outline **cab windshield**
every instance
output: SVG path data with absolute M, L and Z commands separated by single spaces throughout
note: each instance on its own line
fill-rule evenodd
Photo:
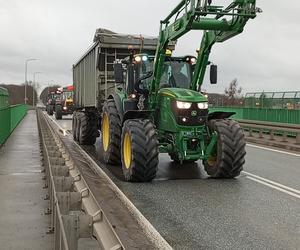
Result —
M 192 77 L 192 73 L 191 64 L 187 62 L 183 61 L 177 61 L 166 61 L 163 68 L 163 71 L 159 86 L 159 88 L 180 88 L 189 89 L 191 84 Z M 136 77 L 136 80 L 142 78 L 146 75 L 153 70 L 153 60 L 148 60 L 139 64 Z M 150 86 L 153 76 L 142 81 L 141 88 L 147 88 Z
M 171 87 L 188 89 L 190 88 L 191 80 L 191 67 L 189 63 L 181 61 L 168 61 L 170 62 L 165 62 L 162 76 L 160 82 L 160 88 L 164 88 Z
M 63 92 L 63 98 L 66 99 L 71 99 L 73 95 L 73 92 L 71 91 L 66 91 L 68 92 Z

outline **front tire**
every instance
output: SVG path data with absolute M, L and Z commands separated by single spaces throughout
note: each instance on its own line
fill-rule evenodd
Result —
M 54 106 L 53 105 L 49 105 L 49 109 L 48 107 L 49 111 L 48 115 L 49 114 L 51 117 L 53 114 Z
M 211 120 L 209 123 L 209 128 L 211 132 L 216 131 L 218 134 L 218 139 L 215 148 L 215 152 L 208 159 L 203 161 L 204 167 L 206 171 L 211 177 L 216 178 L 233 178 L 239 176 L 243 168 L 245 161 L 245 157 L 246 153 L 245 148 L 246 143 L 245 142 L 244 133 L 238 122 L 232 120 L 222 119 L 217 120 Z
M 110 164 L 117 165 L 121 163 L 120 157 L 121 129 L 121 120 L 118 113 L 115 101 L 112 99 L 108 99 L 104 104 L 102 113 L 101 126 L 101 143 L 103 150 L 103 159 L 106 164 Z
M 122 149 L 121 151 L 122 167 L 124 175 L 126 181 L 139 182 L 148 182 L 154 179 L 156 175 L 158 167 L 158 153 L 158 141 L 156 132 L 155 128 L 153 124 L 150 120 L 146 119 L 134 119 L 132 120 L 127 120 L 124 124 L 122 132 Z
M 61 120 L 62 118 L 62 106 L 60 105 L 56 105 L 55 110 L 55 117 L 57 120 Z

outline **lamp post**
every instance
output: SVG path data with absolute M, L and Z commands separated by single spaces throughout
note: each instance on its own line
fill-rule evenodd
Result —
M 40 74 L 43 72 L 34 72 L 33 75 L 33 84 L 32 93 L 33 97 L 32 106 L 34 106 L 34 105 L 35 101 L 34 103 L 35 97 L 34 93 L 35 85 L 35 78 L 36 74 Z
M 25 96 L 24 101 L 26 105 L 27 103 L 27 71 L 28 65 L 27 65 L 29 61 L 34 61 L 38 59 L 30 58 L 32 59 L 27 59 L 25 62 Z

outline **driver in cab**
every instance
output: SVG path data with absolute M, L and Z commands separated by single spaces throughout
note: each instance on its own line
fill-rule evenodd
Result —
M 178 62 L 172 62 L 172 64 L 170 65 L 165 65 L 165 67 L 166 67 L 162 76 L 160 87 L 163 88 L 171 87 L 186 88 L 188 89 L 189 87 L 189 81 L 187 76 L 183 73 L 182 72 L 184 66 L 185 65 Z
M 184 75 L 181 71 L 183 67 L 183 65 L 179 63 L 176 62 L 172 64 L 172 74 L 169 80 L 171 86 L 175 87 L 179 87 L 180 86 L 184 88 L 185 88 L 184 85 L 187 85 L 186 88 L 190 88 L 189 87 L 187 83 L 188 83 L 188 79 L 185 74 Z

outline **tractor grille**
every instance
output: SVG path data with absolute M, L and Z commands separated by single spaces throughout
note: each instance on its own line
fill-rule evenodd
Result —
M 190 109 L 178 109 L 176 103 L 176 101 L 172 101 L 172 111 L 176 119 L 177 123 L 177 124 L 187 126 L 198 126 L 203 125 L 206 123 L 208 115 L 208 110 L 206 109 L 199 109 L 197 103 L 192 103 L 192 105 Z

